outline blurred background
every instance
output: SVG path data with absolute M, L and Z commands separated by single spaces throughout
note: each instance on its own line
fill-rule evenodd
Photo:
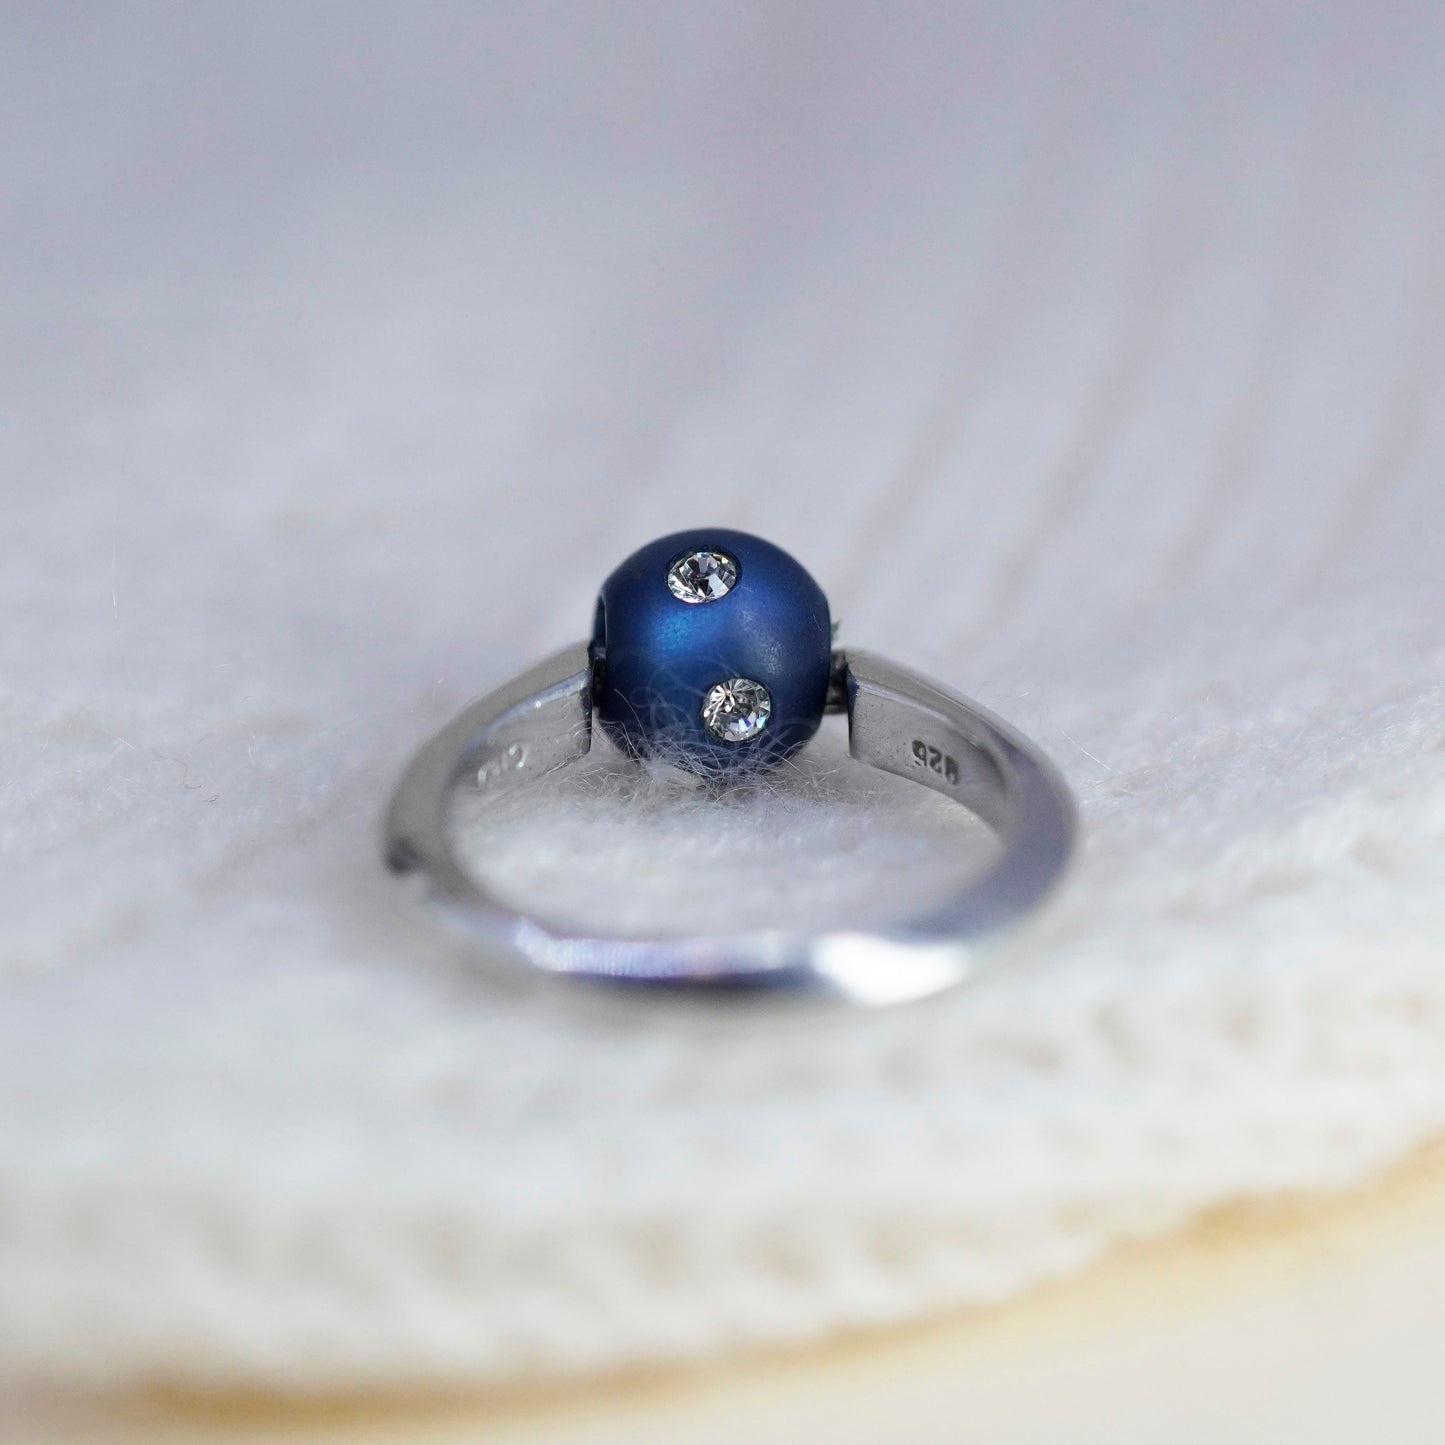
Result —
M 9 5 L 0 15 L 0 907 L 0 1369 L 28 1399 L 154 1386 L 289 1393 L 580 1388 L 601 1376 L 803 1344 L 995 1304 L 1219 1207 L 1358 1186 L 1445 1132 L 1445 816 L 1440 559 L 1445 526 L 1445 10 L 1436 4 L 426 4 Z M 406 753 L 468 699 L 588 629 L 597 582 L 651 536 L 709 521 L 759 532 L 793 551 L 825 586 L 843 634 L 974 694 L 1046 743 L 1080 793 L 1091 842 L 1072 893 L 985 988 L 880 1021 L 687 1030 L 493 991 L 380 887 L 375 820 Z M 928 881 L 940 825 L 925 801 L 872 792 L 824 750 L 818 770 L 693 828 L 685 802 L 551 791 L 480 860 L 534 907 L 601 917 L 634 890 L 665 914 L 710 893 L 803 910 L 882 906 Z M 1210 1427 L 1249 1440 L 1221 1384 Z M 1415 1372 L 1391 1387 L 1425 1411 L 1432 1382 Z M 1190 1440 L 1164 1402 L 1138 1426 Z M 1404 1403 L 1380 1438 L 1423 1441 Z M 1355 1417 L 1333 1396 L 1320 1433 Z

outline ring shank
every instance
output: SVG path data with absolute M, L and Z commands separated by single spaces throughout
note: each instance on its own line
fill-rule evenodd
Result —
M 629 982 L 822 993 L 874 1004 L 901 1001 L 959 982 L 971 972 L 979 946 L 1033 909 L 1059 881 L 1072 851 L 1077 824 L 1068 790 L 1052 766 L 1026 738 L 986 710 L 882 658 L 852 648 L 834 655 L 849 720 L 850 752 L 861 761 L 932 788 L 974 812 L 997 833 L 1003 847 L 984 874 L 924 914 L 876 931 L 846 928 L 823 934 L 793 934 L 778 930 L 683 938 L 625 938 L 554 930 L 494 899 L 457 861 L 450 829 L 451 800 L 460 786 L 508 790 L 586 755 L 591 743 L 591 670 L 585 644 L 563 650 L 467 709 L 420 750 L 402 777 L 386 819 L 386 855 L 393 872 L 424 878 L 428 897 L 466 934 L 520 956 L 543 972 Z

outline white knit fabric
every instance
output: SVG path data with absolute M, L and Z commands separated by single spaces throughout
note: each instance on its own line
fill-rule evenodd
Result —
M 1209 6 L 176 7 L 17 7 L 5 17 L 0 602 L 0 1372 L 34 1378 L 333 1388 L 498 1381 L 716 1354 L 993 1301 L 1230 1200 L 1349 1185 L 1445 1130 L 1445 113 L 1445 8 Z M 698 1017 L 501 984 L 474 970 L 381 877 L 374 825 L 407 751 L 472 695 L 587 630 L 595 584 L 632 546 L 709 519 L 761 532 L 795 551 L 828 589 L 844 635 L 961 686 L 1035 735 L 1080 793 L 1089 844 L 1068 894 L 970 990 L 879 1017 L 756 1012 Z M 978 840 L 940 801 L 852 768 L 833 737 L 775 786 L 719 803 L 607 766 L 539 791 L 471 846 L 501 887 L 558 916 L 652 921 L 870 915 L 934 890 Z

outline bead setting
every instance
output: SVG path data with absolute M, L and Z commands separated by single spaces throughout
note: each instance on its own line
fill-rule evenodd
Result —
M 801 747 L 818 730 L 827 700 L 832 654 L 832 632 L 827 598 L 796 559 L 767 541 L 732 529 L 700 528 L 657 539 L 627 558 L 601 585 L 591 646 L 594 717 L 611 740 L 637 759 L 657 758 L 702 775 L 725 776 L 776 764 Z

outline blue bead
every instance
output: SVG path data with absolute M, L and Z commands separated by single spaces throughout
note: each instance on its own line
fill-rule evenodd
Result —
M 601 586 L 593 637 L 594 715 L 617 745 L 635 757 L 659 757 L 697 773 L 728 774 L 781 761 L 809 740 L 821 724 L 828 688 L 832 640 L 828 599 L 807 571 L 785 551 L 753 535 L 722 528 L 701 528 L 669 535 L 642 547 L 618 567 Z M 716 687 L 740 679 L 761 685 L 771 706 L 765 722 L 740 740 L 730 741 L 709 727 L 703 712 Z M 715 587 L 724 594 L 690 602 L 675 594 L 668 577 L 673 566 L 697 552 L 719 554 L 736 567 L 735 579 L 726 591 L 727 573 Z M 725 705 L 740 694 L 725 694 L 721 722 L 732 716 Z

